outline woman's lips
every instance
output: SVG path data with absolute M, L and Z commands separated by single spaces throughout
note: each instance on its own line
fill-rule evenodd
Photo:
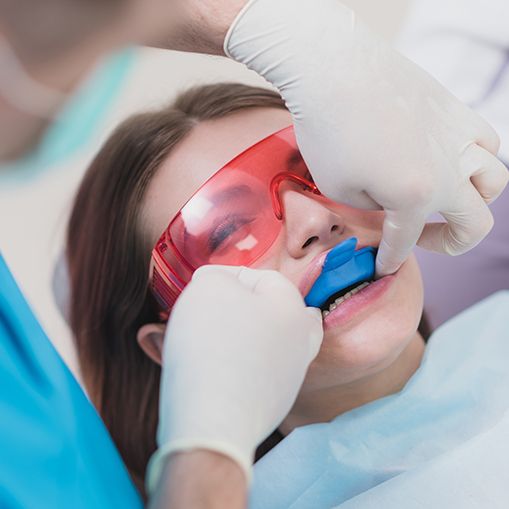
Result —
M 299 286 L 299 290 L 302 296 L 305 298 L 311 289 L 313 285 L 320 275 L 321 274 L 323 265 L 328 254 L 333 248 L 331 248 L 316 256 L 310 263 L 307 270 L 301 280 Z
M 386 276 L 373 282 L 351 297 L 340 304 L 323 319 L 324 330 L 343 325 L 351 320 L 357 315 L 364 312 L 382 298 L 395 281 L 398 273 Z

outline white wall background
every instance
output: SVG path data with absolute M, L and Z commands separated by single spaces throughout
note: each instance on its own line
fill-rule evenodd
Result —
M 175 93 L 189 85 L 212 81 L 235 80 L 255 84 L 264 84 L 258 76 L 239 65 L 224 58 L 150 50 L 142 50 L 135 66 L 126 81 L 124 88 L 116 100 L 92 143 L 80 153 L 43 177 L 15 189 L 0 189 L 0 248 L 29 301 L 54 344 L 79 378 L 76 359 L 69 331 L 54 302 L 51 287 L 51 279 L 55 260 L 62 249 L 65 226 L 73 195 L 89 160 L 107 135 L 118 122 L 135 111 L 153 107 L 170 100 Z M 373 29 L 388 39 L 392 39 L 396 34 L 404 18 L 409 0 L 345 0 Z

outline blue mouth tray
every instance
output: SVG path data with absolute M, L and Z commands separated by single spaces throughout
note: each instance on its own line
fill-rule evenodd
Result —
M 330 296 L 357 283 L 364 281 L 373 279 L 375 274 L 375 269 L 376 249 L 372 247 L 366 247 L 359 250 L 354 249 L 357 247 L 358 238 L 352 237 L 335 246 L 328 254 L 323 265 L 321 273 L 305 298 L 306 305 L 312 307 L 320 307 L 328 300 Z

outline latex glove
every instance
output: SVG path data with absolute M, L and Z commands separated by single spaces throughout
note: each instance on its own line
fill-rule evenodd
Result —
M 359 207 L 384 209 L 386 213 L 382 240 L 377 258 L 377 274 L 382 275 L 394 272 L 408 256 L 416 242 L 425 248 L 454 255 L 463 253 L 475 246 L 491 229 L 494 220 L 486 204 L 496 198 L 507 184 L 509 172 L 495 156 L 499 147 L 499 137 L 484 120 L 460 102 L 427 73 L 394 50 L 356 19 L 352 11 L 335 0 L 251 0 L 238 15 L 225 38 L 225 53 L 259 73 L 278 88 L 292 114 L 300 149 L 320 190 L 331 199 Z M 440 212 L 447 222 L 425 225 L 426 219 L 434 212 Z
M 318 352 L 323 336 L 321 312 L 314 308 L 307 308 L 297 288 L 278 272 L 234 267 L 205 266 L 198 270 L 177 301 L 170 316 L 164 343 L 158 433 L 157 438 L 159 449 L 151 461 L 148 478 L 149 491 L 155 489 L 165 458 L 172 452 L 201 448 L 218 451 L 237 461 L 249 478 L 255 449 L 280 423 L 287 414 L 295 400 L 309 365 Z

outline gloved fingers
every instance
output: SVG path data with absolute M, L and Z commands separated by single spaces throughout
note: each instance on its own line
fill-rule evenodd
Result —
M 493 225 L 493 217 L 486 203 L 474 187 L 468 182 L 462 192 L 453 210 L 440 212 L 448 223 L 431 223 L 426 226 L 418 242 L 419 246 L 432 251 L 453 255 L 463 254 L 477 245 L 489 232 Z
M 265 277 L 267 272 L 275 272 L 271 271 L 258 269 L 251 269 L 244 266 L 212 265 L 206 265 L 197 269 L 194 273 L 192 279 L 194 281 L 205 278 L 219 278 L 219 283 L 227 281 L 241 284 L 248 292 L 254 292 L 256 287 L 261 279 Z
M 269 300 L 275 300 L 279 306 L 282 300 L 289 306 L 298 306 L 298 310 L 305 306 L 304 301 L 297 287 L 288 279 L 280 273 L 274 270 L 246 269 L 239 274 L 239 279 L 253 294 L 262 295 Z
M 500 138 L 495 130 L 488 122 L 488 121 L 471 108 L 452 95 L 448 105 L 449 109 L 452 114 L 453 122 L 453 132 L 457 132 L 460 126 L 463 130 L 465 136 L 471 139 L 473 143 L 478 145 L 494 155 L 496 155 L 500 147 Z
M 224 274 L 229 275 L 235 278 L 238 278 L 239 274 L 246 268 L 242 266 L 212 265 L 205 265 L 198 268 L 193 274 L 192 279 L 195 280 L 211 275 L 220 274 Z
M 306 307 L 305 312 L 309 315 L 311 322 L 309 337 L 309 361 L 312 361 L 317 355 L 320 349 L 323 339 L 323 325 L 322 314 L 320 309 L 312 307 Z
M 269 298 L 280 299 L 282 291 L 287 302 L 295 302 L 304 307 L 304 302 L 297 288 L 293 283 L 280 273 L 274 270 L 260 269 L 254 269 L 241 266 L 208 265 L 199 268 L 193 275 L 193 280 L 198 278 L 219 276 L 220 277 L 226 276 L 235 279 L 242 284 L 245 289 L 250 292 L 256 294 L 265 295 Z
M 476 137 L 476 143 L 494 156 L 499 152 L 501 142 L 498 134 L 492 126 L 481 116 L 475 112 L 472 111 L 476 118 L 472 120 L 472 124 L 477 128 Z
M 272 270 L 258 269 L 252 269 L 244 267 L 243 270 L 238 273 L 237 278 L 250 292 L 255 293 L 263 293 L 264 289 L 264 285 L 266 285 L 268 281 L 273 281 L 274 277 L 276 277 L 277 272 Z
M 239 285 L 238 276 L 246 267 L 235 266 L 209 265 L 199 267 L 193 274 L 191 282 L 184 290 L 177 300 L 176 306 L 178 306 L 183 297 L 193 295 L 193 299 L 200 301 L 216 298 L 218 288 L 222 290 L 228 287 L 232 289 L 232 293 Z M 228 294 L 223 291 L 222 294 L 223 298 L 228 298 Z
M 379 277 L 393 273 L 397 271 L 403 262 L 407 259 L 420 236 L 425 223 L 425 218 L 421 210 L 400 210 L 396 211 L 386 210 L 382 233 L 382 237 L 378 251 L 376 262 L 376 276 Z
M 470 180 L 486 203 L 490 203 L 496 199 L 502 192 L 506 186 L 509 180 L 509 173 L 505 165 L 496 157 L 482 147 L 476 144 L 471 144 L 465 152 L 465 164 L 467 173 L 470 177 Z

